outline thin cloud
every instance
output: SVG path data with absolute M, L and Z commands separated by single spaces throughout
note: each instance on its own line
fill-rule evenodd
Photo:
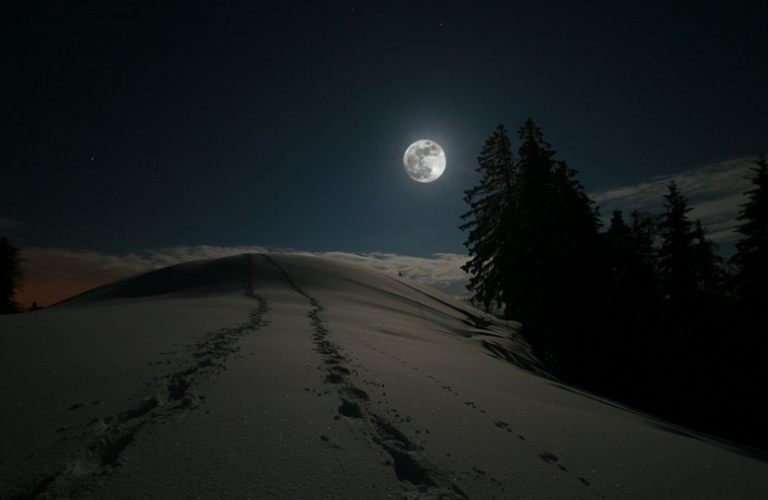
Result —
M 655 213 L 663 212 L 664 196 L 667 192 L 667 185 L 670 180 L 675 180 L 692 209 L 688 216 L 693 220 L 699 219 L 708 232 L 708 238 L 719 243 L 733 242 L 738 239 L 738 233 L 733 232 L 737 224 L 735 219 L 745 199 L 743 193 L 751 188 L 748 178 L 752 176 L 750 169 L 754 164 L 755 158 L 742 158 L 718 163 L 668 176 L 658 176 L 650 181 L 589 194 L 600 207 L 602 216 L 607 220 L 615 209 L 620 209 L 627 214 L 634 209 Z
M 384 253 L 359 254 L 344 252 L 305 252 L 286 249 L 276 250 L 258 246 L 223 247 L 219 246 L 177 246 L 163 249 L 121 255 L 105 254 L 88 251 L 78 251 L 50 248 L 25 248 L 22 253 L 26 264 L 25 286 L 18 295 L 18 301 L 27 306 L 35 300 L 40 305 L 49 305 L 101 285 L 127 277 L 156 269 L 194 260 L 218 258 L 247 253 L 279 253 L 318 256 L 349 263 L 395 275 L 399 273 L 408 278 L 420 283 L 432 286 L 448 294 L 462 296 L 468 276 L 459 268 L 469 259 L 465 255 L 442 253 L 426 258 Z
M 467 281 L 467 274 L 459 268 L 468 261 L 467 255 L 448 253 L 434 253 L 431 258 L 418 257 L 379 252 L 363 254 L 355 254 L 343 252 L 320 252 L 311 254 L 318 256 L 360 265 L 364 267 L 390 274 L 401 274 L 405 277 L 424 284 L 429 285 L 446 293 L 459 296 L 463 295 Z

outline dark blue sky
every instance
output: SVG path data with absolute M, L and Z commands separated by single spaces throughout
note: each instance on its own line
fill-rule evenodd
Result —
M 3 231 L 21 245 L 114 253 L 180 245 L 256 245 L 312 251 L 389 252 L 413 255 L 463 251 L 459 215 L 466 210 L 462 192 L 476 183 L 475 158 L 498 122 L 515 131 L 529 115 L 542 127 L 545 137 L 573 168 L 588 191 L 598 191 L 752 154 L 768 148 L 768 9 L 764 2 L 712 1 L 682 2 L 451 1 L 335 2 L 163 2 L 10 2 L 0 6 L 3 78 L 0 82 L 0 218 L 9 221 Z M 413 182 L 402 169 L 402 156 L 410 142 L 428 138 L 442 145 L 449 160 L 445 175 L 431 185 Z

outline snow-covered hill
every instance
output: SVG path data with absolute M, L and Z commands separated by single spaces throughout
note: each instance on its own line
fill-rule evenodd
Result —
M 171 499 L 259 498 L 264 499 L 532 499 L 767 498 L 768 468 L 765 458 L 648 417 L 560 383 L 543 369 L 513 325 L 501 322 L 449 297 L 403 279 L 320 258 L 285 255 L 244 255 L 178 265 L 107 285 L 38 313 L 0 317 L 0 498 Z

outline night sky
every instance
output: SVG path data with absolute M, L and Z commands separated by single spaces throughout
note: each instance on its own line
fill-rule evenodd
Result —
M 22 247 L 117 255 L 182 245 L 257 246 L 313 252 L 377 252 L 426 257 L 436 253 L 465 253 L 459 217 L 466 209 L 462 192 L 477 183 L 476 156 L 498 123 L 515 131 L 529 115 L 539 124 L 558 155 L 576 169 L 586 190 L 597 198 L 616 187 L 640 185 L 680 174 L 691 176 L 714 165 L 754 158 L 768 147 L 768 7 L 764 1 L 630 2 L 515 1 L 259 2 L 63 2 L 4 1 L 0 7 L 1 77 L 0 87 L 0 231 Z M 449 161 L 444 176 L 429 185 L 410 180 L 401 159 L 407 146 L 418 139 L 430 139 L 442 145 Z

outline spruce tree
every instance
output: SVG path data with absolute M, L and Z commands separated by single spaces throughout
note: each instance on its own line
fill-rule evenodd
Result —
M 765 154 L 761 154 L 752 169 L 754 175 L 750 180 L 754 188 L 745 192 L 748 201 L 742 205 L 737 220 L 742 223 L 735 230 L 742 235 L 736 245 L 737 252 L 729 261 L 737 267 L 733 285 L 737 303 L 738 321 L 740 333 L 738 340 L 739 357 L 744 363 L 744 368 L 754 380 L 763 383 L 768 380 L 768 371 L 765 367 L 764 358 L 768 348 L 768 337 L 763 333 L 764 325 L 763 311 L 768 302 L 768 159 Z
M 622 242 L 630 242 L 632 232 L 629 226 L 625 223 L 622 211 L 617 209 L 613 211 L 608 230 L 607 229 L 606 234 Z
M 686 199 L 675 182 L 671 181 L 668 185 L 668 194 L 664 196 L 666 212 L 662 214 L 659 226 L 661 233 L 661 245 L 658 262 L 663 291 L 668 304 L 674 308 L 700 299 L 709 294 L 720 294 L 722 290 L 723 276 L 721 265 L 722 259 L 714 254 L 714 244 L 706 238 L 705 232 L 701 226 L 700 221 L 692 222 L 686 214 L 691 210 Z
M 616 292 L 624 292 L 627 288 L 625 282 L 632 266 L 634 254 L 631 228 L 624 222 L 622 210 L 614 210 L 607 231 L 602 235 L 603 243 L 602 248 L 603 256 L 611 282 L 611 301 L 615 308 L 623 308 L 625 304 L 616 296 Z M 625 316 L 619 311 L 614 311 L 620 316 Z
M 706 230 L 701 226 L 701 222 L 697 220 L 693 231 L 694 241 L 694 251 L 695 259 L 694 266 L 697 272 L 698 280 L 698 290 L 700 294 L 705 294 L 710 296 L 721 295 L 723 294 L 725 283 L 725 273 L 722 268 L 723 258 L 715 254 L 715 243 L 706 238 Z
M 768 350 L 768 337 L 765 333 L 765 307 L 768 303 L 768 158 L 762 153 L 751 170 L 755 173 L 750 182 L 755 187 L 744 193 L 748 200 L 742 206 L 737 219 L 741 223 L 736 230 L 741 236 L 736 245 L 737 252 L 730 261 L 737 267 L 734 279 L 734 290 L 737 301 L 735 327 L 730 345 L 733 352 L 732 361 L 733 372 L 739 374 L 739 380 L 730 387 L 734 402 L 744 409 L 739 412 L 744 422 L 739 425 L 748 437 L 763 436 L 761 445 L 768 448 L 768 439 L 764 431 L 765 423 L 768 418 L 763 399 L 755 396 L 763 391 L 768 380 L 768 367 L 764 361 Z
M 465 191 L 464 201 L 471 207 L 461 218 L 467 221 L 459 227 L 463 231 L 468 231 L 468 237 L 464 244 L 467 248 L 471 259 L 461 268 L 470 275 L 468 289 L 472 294 L 472 300 L 484 306 L 487 311 L 492 305 L 501 308 L 505 301 L 505 270 L 508 266 L 506 260 L 511 254 L 510 246 L 514 236 L 514 229 L 512 221 L 514 216 L 514 203 L 513 190 L 516 179 L 516 169 L 510 140 L 504 125 L 498 125 L 492 136 L 488 138 L 478 158 L 479 167 L 475 170 L 482 175 L 479 185 Z
M 639 264 L 640 259 L 634 245 L 632 229 L 624 222 L 622 210 L 614 210 L 611 217 L 609 227 L 603 236 L 603 245 L 604 259 L 610 278 L 611 292 L 608 298 L 614 309 L 614 315 L 625 321 L 627 314 L 623 311 L 630 306 L 628 296 L 636 284 L 634 273 Z
M 23 275 L 19 248 L 17 247 L 5 237 L 0 237 L 0 314 L 5 314 L 19 312 L 20 310 L 19 306 L 14 299 L 16 291 L 20 286 Z
M 596 365 L 601 367 L 600 385 L 594 390 L 606 391 L 611 395 L 631 404 L 642 404 L 649 384 L 649 371 L 656 358 L 654 350 L 657 332 L 656 316 L 658 307 L 655 269 L 653 265 L 653 219 L 635 210 L 631 213 L 631 225 L 626 224 L 621 210 L 614 210 L 607 231 L 601 235 L 602 242 L 600 255 L 608 277 L 600 303 L 604 319 L 601 352 L 603 359 L 595 360 Z M 611 373 L 607 378 L 604 373 Z
M 516 197 L 522 222 L 521 229 L 522 237 L 517 259 L 518 278 L 512 294 L 513 314 L 519 317 L 528 328 L 532 343 L 562 360 L 564 353 L 572 353 L 577 344 L 586 342 L 583 336 L 591 329 L 588 325 L 596 319 L 599 300 L 605 284 L 595 256 L 598 238 L 599 219 L 597 211 L 576 178 L 577 172 L 564 161 L 555 159 L 556 153 L 544 139 L 540 128 L 530 118 L 517 133 L 521 144 L 518 152 L 519 183 Z M 575 331 L 580 331 L 582 337 L 576 338 Z
M 548 289 L 554 278 L 555 271 L 546 265 L 552 261 L 552 253 L 557 246 L 552 209 L 555 202 L 555 192 L 553 180 L 554 160 L 555 153 L 544 139 L 541 129 L 529 117 L 517 133 L 520 145 L 518 149 L 517 180 L 514 191 L 515 227 L 516 236 L 511 249 L 513 253 L 509 260 L 508 272 L 511 284 L 505 311 L 508 318 L 522 321 L 530 333 L 543 328 L 540 319 L 547 314 L 541 308 L 549 306 L 544 304 Z M 536 332 L 535 336 L 540 337 L 542 332 Z
M 565 163 L 554 159 L 555 153 L 544 139 L 541 129 L 529 118 L 518 131 L 519 148 L 515 159 L 505 128 L 501 125 L 487 141 L 479 159 L 479 171 L 483 176 L 479 185 L 465 192 L 465 199 L 471 209 L 461 217 L 467 221 L 459 227 L 470 232 L 466 243 L 471 259 L 462 269 L 471 274 L 469 287 L 474 299 L 485 305 L 495 304 L 502 307 L 507 318 L 522 321 L 527 336 L 537 349 L 556 355 L 555 351 L 563 352 L 562 345 L 556 346 L 559 334 L 577 330 L 572 323 L 583 316 L 585 307 L 594 307 L 595 290 L 599 288 L 590 271 L 593 267 L 590 254 L 597 238 L 598 219 L 596 210 L 576 178 L 576 172 Z
M 662 334 L 659 355 L 665 358 L 664 365 L 659 373 L 660 380 L 669 380 L 680 391 L 684 391 L 689 402 L 699 404 L 708 386 L 714 383 L 712 367 L 708 364 L 715 358 L 718 341 L 728 324 L 728 312 L 721 288 L 722 276 L 718 258 L 713 253 L 714 245 L 707 240 L 699 222 L 692 222 L 687 215 L 690 210 L 686 199 L 674 181 L 668 184 L 665 207 L 659 226 L 661 231 L 661 246 L 659 250 L 659 268 L 663 298 L 663 310 L 660 316 Z M 688 406 L 684 404 L 677 408 L 684 413 L 688 411 Z
M 631 278 L 634 297 L 636 302 L 635 309 L 638 321 L 646 325 L 654 320 L 659 310 L 659 281 L 657 271 L 657 253 L 654 242 L 658 232 L 659 218 L 656 214 L 641 213 L 634 209 L 631 213 L 632 221 L 630 229 L 632 252 L 635 265 Z
M 607 279 L 607 286 L 602 300 L 605 311 L 606 319 L 614 330 L 621 333 L 614 336 L 619 344 L 626 344 L 628 335 L 626 331 L 627 326 L 634 324 L 632 310 L 634 306 L 632 299 L 636 284 L 634 280 L 633 270 L 637 268 L 631 229 L 625 222 L 621 210 L 614 210 L 607 231 L 601 235 L 602 244 L 600 249 Z
M 735 291 L 742 304 L 761 308 L 768 304 L 768 158 L 762 153 L 752 169 L 754 174 L 750 182 L 756 187 L 744 193 L 749 200 L 742 206 L 737 219 L 742 224 L 735 230 L 742 235 L 740 239 L 736 244 L 737 252 L 730 261 L 737 266 L 737 272 L 735 280 Z
M 658 263 L 664 297 L 668 304 L 675 306 L 688 302 L 695 295 L 698 281 L 694 265 L 695 255 L 693 224 L 689 219 L 687 214 L 691 210 L 686 199 L 673 179 L 667 185 L 668 193 L 664 195 L 666 211 L 662 214 L 659 225 L 661 240 L 661 246 L 658 253 L 659 258 Z
M 654 240 L 658 232 L 658 216 L 647 213 L 641 213 L 636 209 L 631 212 L 632 221 L 631 228 L 631 234 L 635 250 L 640 257 L 645 265 L 654 270 L 656 266 L 656 252 L 654 248 Z

